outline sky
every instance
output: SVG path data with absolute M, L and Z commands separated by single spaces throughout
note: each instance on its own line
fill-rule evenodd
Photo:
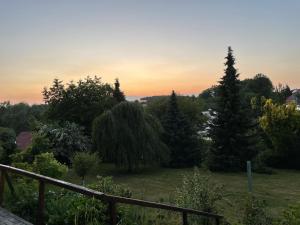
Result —
M 103 82 L 113 83 L 115 78 L 119 78 L 122 89 L 127 96 L 167 95 L 173 90 L 180 94 L 197 94 L 218 82 L 223 74 L 225 57 L 228 45 L 233 48 L 238 70 L 241 79 L 253 77 L 256 73 L 263 73 L 270 77 L 274 84 L 283 83 L 293 88 L 300 88 L 300 0 L 294 0 L 148 0 L 4 0 L 0 0 L 0 101 L 42 103 L 42 88 L 50 85 L 55 77 L 67 82 L 95 75 L 102 77 Z

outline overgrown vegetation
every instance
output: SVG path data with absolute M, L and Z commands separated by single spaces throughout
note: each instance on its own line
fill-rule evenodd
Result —
M 222 200 L 224 195 L 223 191 L 224 187 L 221 185 L 213 181 L 209 176 L 205 176 L 199 172 L 199 171 L 196 167 L 192 175 L 185 175 L 182 182 L 182 186 L 176 190 L 176 196 L 175 200 L 178 205 L 185 208 L 191 208 L 210 213 L 219 213 L 216 206 L 216 202 Z M 209 219 L 198 216 L 189 216 L 189 224 L 196 224 L 200 225 L 201 224 L 205 225 L 210 224 Z
M 76 152 L 74 156 L 72 162 L 73 169 L 74 169 L 76 173 L 82 180 L 82 185 L 85 185 L 85 176 L 95 167 L 96 163 L 98 163 L 97 157 L 95 154 L 91 154 L 87 152 Z

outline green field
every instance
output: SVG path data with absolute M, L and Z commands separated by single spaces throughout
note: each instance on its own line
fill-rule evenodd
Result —
M 169 202 L 174 196 L 176 188 L 180 186 L 183 174 L 193 173 L 193 169 L 161 169 L 163 168 L 145 170 L 135 174 L 127 174 L 114 168 L 114 166 L 109 164 L 103 164 L 87 177 L 86 184 L 95 181 L 97 175 L 108 176 L 113 176 L 115 182 L 128 186 L 131 190 L 134 198 L 145 199 L 145 200 Z M 283 209 L 289 205 L 295 203 L 300 202 L 300 172 L 288 170 L 275 170 L 275 173 L 271 175 L 257 174 L 253 174 L 253 190 L 254 194 L 267 201 L 269 213 L 274 217 L 279 217 Z M 226 195 L 225 200 L 221 202 L 219 207 L 222 214 L 230 221 L 236 221 L 240 216 L 241 205 L 245 195 L 247 194 L 247 178 L 246 173 L 211 173 L 203 169 L 199 170 L 205 174 L 210 174 L 213 179 L 224 185 Z M 80 179 L 71 170 L 65 180 L 80 184 Z

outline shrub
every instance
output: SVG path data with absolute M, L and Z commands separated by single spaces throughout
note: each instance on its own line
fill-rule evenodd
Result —
M 86 151 L 90 148 L 90 138 L 84 133 L 84 129 L 75 123 L 66 122 L 60 125 L 56 124 L 47 124 L 41 125 L 38 131 L 37 137 L 39 137 L 34 144 L 33 148 L 34 152 L 40 152 L 46 150 L 54 153 L 55 158 L 60 162 L 69 165 L 71 164 L 71 160 L 76 150 L 81 152 Z
M 0 163 L 9 164 L 10 162 L 10 160 L 9 155 L 13 154 L 16 148 L 16 144 L 15 143 L 16 137 L 15 133 L 12 129 L 1 127 L 0 128 Z
M 281 105 L 273 103 L 272 100 L 267 100 L 263 108 L 263 113 L 259 120 L 261 128 L 262 128 L 271 144 L 271 153 L 268 162 L 270 166 L 274 166 L 280 168 L 300 169 L 300 163 L 299 165 L 300 155 L 300 112 L 296 109 L 296 104 L 292 103 L 287 105 Z
M 269 151 L 267 150 L 265 150 L 257 155 L 253 162 L 253 171 L 257 173 L 266 174 L 272 174 L 275 172 L 269 167 L 267 167 L 266 163 L 266 159 L 268 156 Z
M 217 213 L 216 203 L 223 198 L 223 186 L 213 181 L 209 176 L 205 176 L 201 174 L 198 168 L 195 168 L 193 174 L 184 176 L 183 180 L 182 185 L 177 191 L 177 196 L 175 200 L 177 204 L 182 207 L 195 209 L 211 213 Z M 191 224 L 208 224 L 207 219 L 201 218 L 198 216 L 190 216 Z
M 258 199 L 251 195 L 248 195 L 246 199 L 244 208 L 243 209 L 243 215 L 242 224 L 245 225 L 272 225 L 272 221 L 270 217 L 267 214 L 266 209 L 266 205 L 265 201 L 258 200 Z
M 54 225 L 59 224 L 64 225 L 71 225 L 69 224 L 80 225 L 84 224 L 87 225 L 105 225 L 107 220 L 107 204 L 101 201 L 92 198 L 88 198 L 80 194 L 72 192 L 66 191 L 62 191 L 59 193 L 55 193 L 51 199 L 47 207 L 48 211 L 49 218 L 48 225 Z M 94 190 L 110 194 L 131 198 L 131 194 L 130 190 L 123 186 L 114 183 L 111 177 L 97 177 L 97 182 L 93 184 L 88 186 L 90 188 Z M 125 218 L 124 220 L 128 225 L 131 223 L 127 223 L 126 217 L 127 211 L 125 207 L 119 205 L 118 210 L 118 219 Z
M 300 205 L 299 203 L 291 206 L 283 212 L 283 217 L 278 223 L 278 225 L 299 225 L 300 223 Z
M 96 164 L 97 162 L 97 155 L 95 154 L 90 154 L 86 152 L 76 152 L 73 159 L 73 167 L 77 175 L 82 179 L 82 182 L 83 186 L 85 184 L 84 180 L 86 175 L 91 171 Z
M 81 194 L 61 189 L 48 187 L 46 190 L 45 195 L 46 210 L 45 211 L 45 220 L 46 224 L 51 225 L 106 225 L 108 220 L 108 214 L 107 209 L 108 205 L 104 202 L 96 199 L 87 197 Z M 16 197 L 8 191 L 5 196 L 7 196 L 5 204 L 7 209 L 30 222 L 35 222 L 38 202 L 38 188 L 37 183 L 23 179 L 14 180 L 14 184 L 16 195 Z M 111 177 L 97 177 L 97 181 L 94 185 L 87 186 L 97 191 L 129 198 L 131 194 L 130 190 L 123 186 L 114 183 Z M 133 223 L 127 216 L 129 213 L 129 209 L 125 206 L 121 205 L 117 207 L 117 214 L 118 220 L 122 220 L 122 224 L 127 225 L 132 225 Z
M 14 185 L 15 195 L 12 195 L 8 188 L 7 190 L 6 188 L 5 199 L 5 206 L 8 210 L 29 222 L 36 222 L 35 220 L 37 211 L 38 201 L 38 187 L 36 182 L 32 182 L 32 180 L 28 181 L 28 179 L 21 179 L 19 176 L 18 179 L 13 181 Z
M 32 165 L 33 167 L 33 171 L 39 173 L 43 175 L 48 176 L 55 178 L 59 178 L 66 174 L 67 170 L 67 166 L 64 165 L 58 162 L 54 157 L 53 153 L 43 153 L 41 154 L 36 156 Z

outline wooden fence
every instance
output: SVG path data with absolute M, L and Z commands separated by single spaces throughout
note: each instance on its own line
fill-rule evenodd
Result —
M 222 218 L 222 216 L 197 210 L 179 207 L 174 206 L 165 204 L 146 201 L 131 198 L 127 198 L 118 196 L 111 195 L 100 192 L 81 186 L 77 185 L 67 182 L 30 172 L 24 170 L 1 164 L 0 165 L 0 206 L 3 206 L 4 190 L 6 181 L 9 188 L 12 193 L 14 193 L 14 188 L 12 183 L 9 177 L 8 173 L 12 173 L 31 178 L 39 182 L 38 210 L 37 215 L 36 221 L 36 225 L 44 225 L 45 223 L 44 219 L 45 203 L 45 185 L 49 184 L 73 191 L 108 203 L 109 221 L 109 225 L 117 225 L 117 204 L 125 204 L 144 207 L 159 209 L 181 213 L 182 215 L 182 225 L 188 225 L 188 214 L 196 215 L 201 216 L 215 220 L 215 224 L 219 225 Z

